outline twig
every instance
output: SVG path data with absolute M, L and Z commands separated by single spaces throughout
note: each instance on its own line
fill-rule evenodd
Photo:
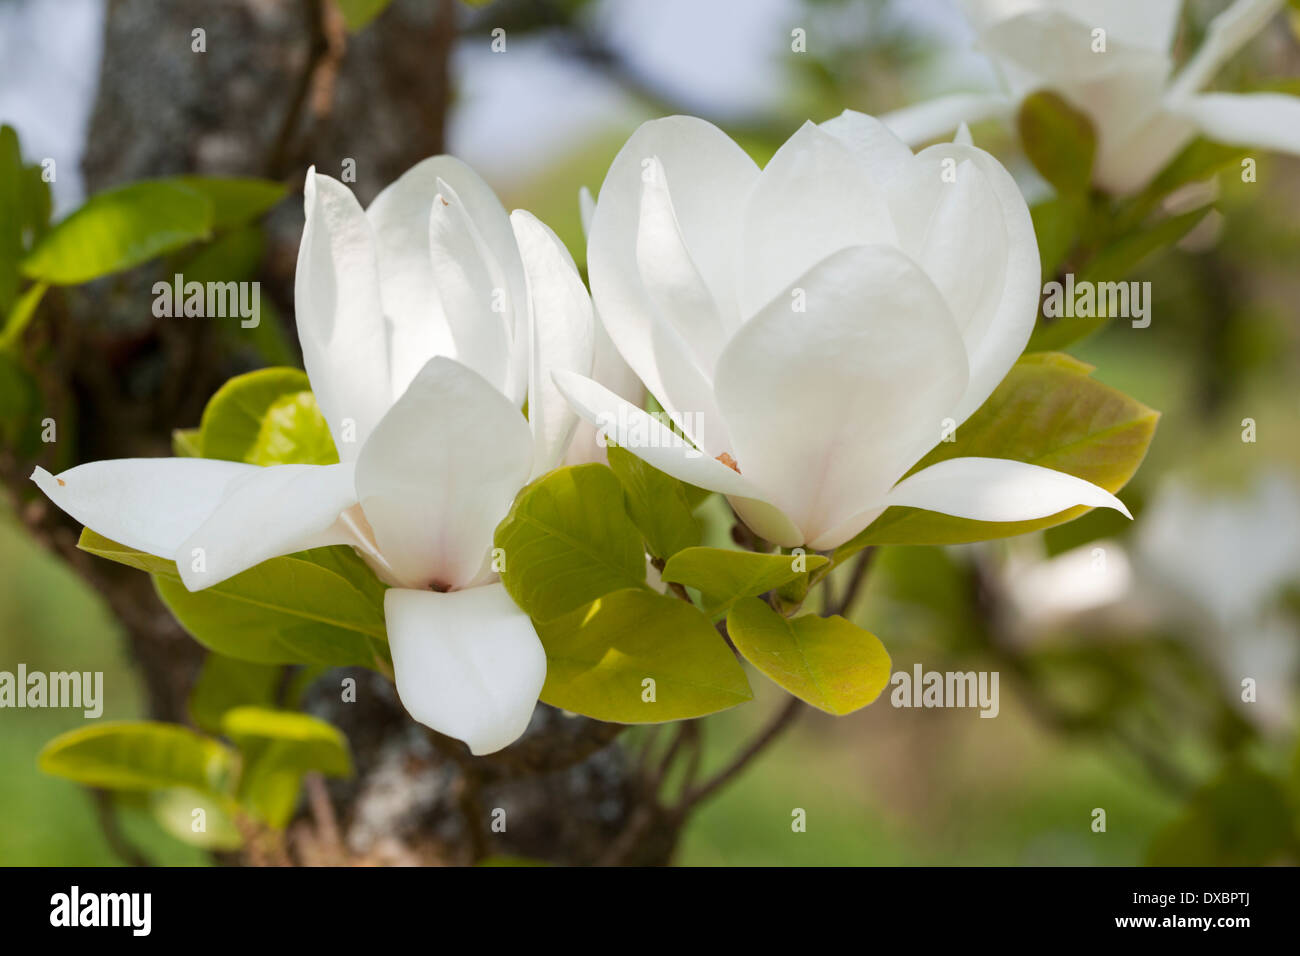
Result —
M 102 833 L 110 848 L 120 860 L 128 866 L 141 867 L 149 867 L 155 865 L 139 849 L 130 842 L 120 828 L 112 796 L 108 791 L 94 788 L 91 792 L 95 805 L 97 819 Z
M 845 615 L 851 608 L 862 588 L 877 550 L 875 546 L 867 546 L 856 557 L 850 573 L 850 579 L 845 593 L 834 606 L 834 615 Z
M 711 796 L 738 775 L 753 760 L 761 753 L 791 724 L 804 708 L 803 702 L 792 696 L 781 710 L 754 739 L 734 758 L 730 764 L 701 786 L 693 789 L 684 796 L 677 808 L 677 813 L 684 813 Z

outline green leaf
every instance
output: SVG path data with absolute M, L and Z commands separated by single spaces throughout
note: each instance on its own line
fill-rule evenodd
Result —
M 707 547 L 692 547 L 679 552 L 669 559 L 661 575 L 664 581 L 686 585 L 702 592 L 705 614 L 713 617 L 731 608 L 738 600 L 781 588 L 808 576 L 827 563 L 827 557 L 814 554 L 800 555 L 766 554 Z
M 200 430 L 196 428 L 190 429 L 174 429 L 172 433 L 172 445 L 173 455 L 177 457 L 202 457 L 201 446 Z
M 1153 227 L 1127 234 L 1112 242 L 1095 255 L 1081 271 L 1075 283 L 1076 289 L 1085 283 L 1121 282 L 1151 256 L 1169 248 L 1191 231 L 1209 211 L 1209 206 L 1159 221 Z M 1071 317 L 1047 317 L 1040 314 L 1037 324 L 1027 346 L 1029 352 L 1058 350 L 1089 335 L 1115 320 L 1114 316 Z
M 811 614 L 787 619 L 758 598 L 748 598 L 734 605 L 727 617 L 727 631 L 737 650 L 755 667 L 794 696 L 830 714 L 844 715 L 872 703 L 890 681 L 890 657 L 878 638 L 840 616 L 822 618 Z
M 1137 471 L 1153 436 L 1159 413 L 1089 377 L 1092 367 L 1061 353 L 1036 353 L 1023 356 L 980 409 L 958 428 L 953 442 L 941 442 L 914 467 L 909 474 L 944 460 L 967 456 L 1001 458 L 1031 463 L 1080 477 L 1113 493 L 1119 491 Z M 1063 523 L 1090 510 L 1082 505 L 1042 519 L 1017 522 L 974 521 L 913 508 L 890 508 L 859 535 L 836 551 L 837 560 L 869 544 L 952 544 L 1017 535 Z
M 83 550 L 150 573 L 161 598 L 186 630 L 208 649 L 243 660 L 271 664 L 300 663 L 390 669 L 383 610 L 383 586 L 353 550 L 340 546 L 314 549 L 268 560 L 205 590 L 190 592 L 185 588 L 173 562 L 124 546 L 85 528 L 77 545 Z
M 275 768 L 300 772 L 317 771 L 329 776 L 348 777 L 353 771 L 347 741 L 341 732 L 331 724 L 307 714 L 256 706 L 240 706 L 226 712 L 221 721 L 222 732 L 245 752 L 257 750 L 271 743 L 277 744 Z
M 494 545 L 504 557 L 503 583 L 514 602 L 537 621 L 552 620 L 613 591 L 630 587 L 645 587 L 646 558 L 641 533 L 628 516 L 624 506 L 623 486 L 609 468 L 597 463 L 557 469 L 522 490 L 494 534 Z
M 1096 148 L 1096 136 L 1090 119 L 1054 92 L 1043 90 L 1026 97 L 1022 103 L 1017 118 L 1018 127 L 1025 152 L 1041 175 L 1063 195 L 1080 195 L 1086 193 L 1090 184 Z
M 226 791 L 234 766 L 234 751 L 219 742 L 180 726 L 150 721 L 107 722 L 61 734 L 44 747 L 38 757 L 38 766 L 43 772 L 68 779 L 86 786 L 110 789 L 139 790 L 174 787 L 185 787 L 219 797 Z
M 612 592 L 561 618 L 538 624 L 538 633 L 547 654 L 547 676 L 540 698 L 548 704 L 601 720 L 625 723 L 652 723 L 698 717 L 740 704 L 752 697 L 743 669 L 716 630 L 697 609 L 683 601 L 639 587 Z
M 22 268 L 27 276 L 54 284 L 76 284 L 124 270 L 210 235 L 213 219 L 212 204 L 207 198 L 191 189 L 166 181 L 143 181 L 96 194 L 72 214 L 48 231 L 24 261 Z
M 36 413 L 41 401 L 39 389 L 34 378 L 13 352 L 0 350 L 0 437 L 11 449 L 15 447 L 24 453 L 36 446 L 40 428 L 40 417 Z
M 210 399 L 203 413 L 200 429 L 202 457 L 247 462 L 251 462 L 251 456 L 261 437 L 263 421 L 274 404 L 281 399 L 311 389 L 306 373 L 298 369 L 278 367 L 258 370 L 229 379 Z
M 211 229 L 224 230 L 245 224 L 259 217 L 277 204 L 285 197 L 287 190 L 283 183 L 253 178 L 227 178 L 186 175 L 173 178 L 169 181 L 205 197 L 212 206 Z
M 312 770 L 338 777 L 352 776 L 352 764 L 346 740 L 338 730 L 329 724 L 305 714 L 259 707 L 246 706 L 229 710 L 222 720 L 223 732 L 237 743 L 246 763 L 240 780 L 239 800 L 256 816 L 275 828 L 282 828 L 290 821 L 297 806 L 303 774 Z
M 1079 201 L 1073 197 L 1059 196 L 1039 203 L 1030 209 L 1040 254 L 1042 278 L 1045 282 L 1053 278 L 1078 239 L 1084 214 Z
M 22 257 L 23 247 L 21 207 L 22 164 L 20 146 L 16 132 L 10 125 L 0 125 L 0 316 L 9 311 L 16 296 L 19 285 L 18 263 Z
M 274 701 L 281 682 L 283 667 L 246 661 L 208 652 L 188 700 L 189 713 L 196 726 L 205 731 L 216 734 L 222 732 L 222 719 L 226 712 L 236 707 L 248 705 L 270 706 Z
M 339 463 L 339 457 L 327 424 L 311 392 L 303 391 L 282 396 L 274 401 L 267 410 L 253 445 L 246 454 L 245 460 L 255 465 L 300 464 L 330 465 Z
M 162 828 L 173 837 L 190 845 L 212 850 L 234 850 L 242 846 L 243 839 L 227 808 L 231 806 L 230 801 L 216 799 L 199 791 L 187 788 L 169 788 L 149 792 L 148 805 L 150 813 Z M 196 817 L 195 810 L 203 810 L 202 817 Z M 196 829 L 202 819 L 201 829 Z
M 694 516 L 684 483 L 652 467 L 630 452 L 614 445 L 607 449 L 609 465 L 623 485 L 628 513 L 643 534 L 650 553 L 664 560 L 681 550 L 700 544 L 701 525 Z
M 342 14 L 348 30 L 355 33 L 361 30 L 381 14 L 387 7 L 392 0 L 337 0 L 338 6 Z

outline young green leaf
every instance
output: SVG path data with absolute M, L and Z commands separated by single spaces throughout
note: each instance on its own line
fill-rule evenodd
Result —
M 335 666 L 365 666 L 384 670 L 390 668 L 382 601 L 383 586 L 356 553 L 345 547 L 318 548 L 269 560 L 209 588 L 191 593 L 185 588 L 173 562 L 118 544 L 85 528 L 77 545 L 83 550 L 153 574 L 159 595 L 186 630 L 206 648 L 231 657 L 268 664 L 308 663 Z
M 981 408 L 956 430 L 955 441 L 938 443 L 912 470 L 911 474 L 939 461 L 966 456 L 1010 459 L 1039 465 L 1080 477 L 1113 493 L 1119 491 L 1135 473 L 1153 437 L 1159 413 L 1089 377 L 1092 367 L 1060 353 L 1037 353 L 1024 355 Z M 1060 524 L 1088 511 L 1082 505 L 1045 518 L 1018 522 L 980 522 L 912 508 L 890 508 L 855 538 L 836 551 L 838 560 L 869 544 L 953 544 L 1016 535 Z
M 205 731 L 216 734 L 222 732 L 221 721 L 226 712 L 236 707 L 248 705 L 270 706 L 274 702 L 283 671 L 282 667 L 245 661 L 214 653 L 208 653 L 188 700 L 189 713 L 196 726 Z
M 339 459 L 332 436 L 313 394 L 307 390 L 280 396 L 267 409 L 254 443 L 246 452 L 245 459 L 248 463 L 265 466 L 281 464 L 303 464 L 326 465 L 338 463 Z
M 646 559 L 641 533 L 626 513 L 622 485 L 610 469 L 597 463 L 557 469 L 523 489 L 495 533 L 494 544 L 505 561 L 500 578 L 515 603 L 537 621 L 548 621 L 588 604 L 593 599 L 622 588 L 645 587 Z
M 1063 195 L 1080 195 L 1088 191 L 1096 149 L 1096 135 L 1091 121 L 1086 114 L 1076 109 L 1057 93 L 1045 90 L 1026 96 L 1016 118 L 1024 150 L 1040 174 Z
M 787 619 L 757 598 L 746 598 L 735 605 L 727 615 L 727 630 L 735 647 L 750 663 L 788 692 L 819 709 L 835 715 L 844 715 L 872 703 L 890 681 L 890 657 L 878 638 L 840 616 L 822 618 L 811 614 Z
M 271 743 L 278 744 L 275 766 L 279 769 L 302 772 L 318 771 L 328 776 L 347 777 L 353 772 L 347 741 L 341 732 L 331 724 L 307 714 L 257 706 L 241 706 L 230 709 L 221 718 L 221 731 L 246 753 L 254 752 Z
M 77 284 L 130 268 L 210 235 L 213 222 L 213 204 L 201 193 L 169 181 L 142 181 L 99 193 L 46 233 L 23 262 L 22 269 L 26 276 L 58 285 Z
M 650 553 L 664 560 L 686 548 L 698 545 L 701 535 L 701 525 L 693 514 L 684 483 L 654 468 L 624 449 L 612 445 L 607 449 L 609 465 L 624 487 L 628 513 L 643 534 Z
M 126 721 L 105 723 L 64 733 L 47 743 L 38 756 L 38 766 L 43 772 L 66 778 L 82 785 L 110 789 L 139 790 L 174 787 L 186 787 L 219 797 L 225 793 L 234 767 L 234 752 L 218 741 L 177 725 L 147 721 Z
M 737 705 L 752 697 L 744 671 L 708 619 L 686 602 L 642 588 L 631 588 L 610 593 L 563 617 L 538 624 L 538 633 L 547 654 L 547 675 L 540 699 L 549 704 L 597 719 L 625 723 L 651 723 L 699 717 Z
M 235 806 L 231 801 L 217 798 L 190 788 L 177 787 L 150 791 L 148 795 L 148 809 L 155 820 L 168 834 L 187 844 L 210 850 L 235 850 L 242 846 L 243 839 L 229 812 Z M 196 810 L 203 811 L 203 827 L 195 828 Z
M 829 559 L 817 554 L 802 555 L 762 554 L 709 547 L 692 547 L 674 554 L 665 565 L 661 576 L 664 581 L 682 584 L 699 590 L 703 595 L 705 613 L 712 617 L 730 609 L 738 600 L 781 588 L 802 578 L 826 564 Z
M 204 196 L 212 205 L 211 229 L 224 230 L 245 224 L 261 216 L 284 198 L 287 192 L 285 185 L 274 181 L 250 178 L 234 178 L 185 175 L 166 180 Z
M 261 435 L 264 419 L 278 400 L 311 390 L 305 371 L 291 368 L 276 367 L 263 369 L 237 376 L 227 381 L 209 400 L 202 416 L 200 428 L 201 457 L 248 462 Z

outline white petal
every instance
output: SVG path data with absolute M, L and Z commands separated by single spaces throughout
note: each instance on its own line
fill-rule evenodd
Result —
M 880 120 L 875 117 L 852 110 L 845 110 L 841 115 L 820 124 L 822 129 L 839 139 L 853 154 L 858 161 L 869 170 L 878 183 L 886 185 L 913 160 L 912 150 Z
M 392 327 L 393 398 L 397 397 L 428 359 L 436 355 L 453 355 L 455 349 L 447 319 L 442 313 L 434 281 L 429 243 L 429 215 L 441 180 L 457 193 L 484 246 L 482 259 L 489 264 L 489 273 L 506 288 L 506 316 L 514 318 L 513 332 L 521 338 L 526 334 L 521 318 L 525 292 L 522 268 L 505 209 L 489 186 L 469 166 L 452 156 L 435 156 L 418 163 L 380 193 L 366 211 L 377 238 L 384 310 Z M 527 367 L 521 358 L 514 370 L 513 394 L 522 402 Z
M 514 316 L 499 265 L 489 260 L 486 246 L 460 197 L 448 183 L 438 177 L 436 181 L 439 191 L 431 205 L 428 242 L 433 283 L 455 347 L 453 358 L 475 371 L 504 393 L 509 385 L 509 365 Z M 395 398 L 404 390 L 409 380 L 394 380 Z M 412 379 L 420 365 L 410 370 Z
M 657 156 L 664 168 L 677 221 L 691 259 L 719 303 L 736 302 L 735 264 L 740 242 L 741 212 L 758 171 L 752 160 L 720 130 L 703 120 L 679 116 L 652 121 L 642 125 L 629 139 L 612 164 L 599 194 L 588 243 L 588 265 L 594 304 L 618 350 L 659 402 L 669 411 L 678 411 L 678 401 L 666 388 L 655 360 L 654 336 L 655 314 L 644 289 L 636 257 L 636 242 L 641 200 L 643 163 Z
M 55 476 L 38 466 L 31 477 L 51 501 L 82 524 L 109 539 L 159 557 L 172 558 L 182 544 L 216 509 L 231 483 L 261 470 L 258 466 L 232 462 L 196 458 L 114 459 L 77 466 Z
M 1024 13 L 1037 11 L 1057 6 L 1080 22 L 1090 26 L 1106 29 L 1108 36 L 1130 45 L 1166 52 L 1171 46 L 1182 0 L 1054 0 L 966 0 L 961 5 L 978 29 L 986 29 L 991 23 Z
M 1208 26 L 1204 40 L 1170 85 L 1169 94 L 1172 101 L 1188 96 L 1203 88 L 1229 59 L 1260 31 L 1284 4 L 1286 0 L 1237 0 L 1232 5 L 1214 17 Z
M 616 395 L 600 384 L 580 375 L 556 370 L 553 376 L 557 386 L 579 415 L 592 424 L 610 441 L 628 450 L 657 469 L 688 483 L 716 492 L 745 497 L 761 497 L 753 485 L 729 467 L 694 448 L 657 419 Z
M 665 170 L 657 157 L 653 157 L 644 169 L 636 245 L 637 264 L 645 290 L 661 321 L 675 330 L 689 348 L 691 358 L 706 378 L 711 378 L 713 366 L 729 334 L 740 322 L 734 301 L 727 301 L 729 311 L 725 316 L 695 265 L 681 233 L 671 199 Z
M 525 731 L 546 678 L 546 655 L 529 617 L 514 605 L 502 585 L 498 583 L 448 593 L 392 588 L 385 593 L 385 616 L 397 690 L 404 707 L 415 720 L 441 733 L 464 741 L 475 756 L 493 753 L 513 743 Z
M 330 177 L 316 174 L 312 168 L 305 181 L 306 220 L 300 246 L 295 281 L 295 309 L 305 368 L 342 460 L 354 460 L 367 435 L 387 409 L 391 399 L 387 332 L 380 302 L 374 236 L 365 215 L 349 189 Z
M 595 201 L 588 187 L 584 185 L 579 188 L 579 204 L 580 218 L 584 239 L 590 234 L 591 223 L 595 208 Z
M 762 173 L 746 205 L 743 244 L 741 306 L 746 318 L 765 306 L 796 279 L 832 253 L 851 246 L 895 243 L 895 232 L 883 183 L 839 138 L 811 123 L 806 123 L 782 145 Z
M 901 481 L 884 499 L 885 505 L 914 507 L 975 520 L 1002 522 L 1029 520 L 1047 517 L 1076 506 L 1113 508 L 1131 519 L 1131 513 L 1118 498 L 1101 487 L 1066 473 L 1026 463 L 1002 459 L 967 457 L 950 459 L 928 467 Z
M 889 197 L 902 249 L 914 258 L 941 290 L 961 332 L 969 362 L 969 384 L 952 416 L 959 425 L 984 402 L 1024 349 L 1037 317 L 1042 269 L 1032 219 L 1022 194 L 1005 168 L 986 151 L 957 143 L 944 143 L 922 150 L 905 172 L 890 183 Z
M 938 289 L 912 261 L 893 247 L 871 246 L 844 250 L 821 262 L 795 283 L 806 292 L 805 312 L 794 311 L 790 295 L 780 295 L 737 333 L 719 361 L 716 388 L 718 403 L 733 437 L 733 454 L 742 475 L 765 493 L 759 496 L 777 506 L 811 540 L 882 496 L 941 435 L 942 421 L 967 387 L 966 356 L 959 333 Z
M 436 357 L 427 363 L 404 394 L 376 428 L 357 461 L 356 486 L 360 502 L 379 548 L 397 576 L 409 587 L 461 587 L 476 578 L 491 548 L 493 531 L 528 478 L 531 465 L 531 434 L 521 411 L 473 371 L 448 358 Z
M 556 368 L 589 374 L 593 361 L 593 318 L 590 298 L 568 252 L 550 229 L 525 210 L 517 210 L 510 215 L 526 274 L 529 328 L 528 414 L 533 437 L 532 478 L 550 471 L 562 459 L 577 423 L 577 417 L 553 383 L 550 373 Z
M 1243 94 L 1213 93 L 1194 96 L 1178 105 L 1174 112 L 1196 124 L 1205 136 L 1220 143 L 1246 147 L 1259 147 L 1300 155 L 1300 97 L 1262 92 Z
M 1002 94 L 983 94 L 965 93 L 944 96 L 887 113 L 879 117 L 880 121 L 905 144 L 915 146 L 950 135 L 963 123 L 972 123 L 991 118 L 1006 118 L 1014 112 L 1014 103 Z
M 358 543 L 349 524 L 339 517 L 357 501 L 354 479 L 355 462 L 328 466 L 290 465 L 256 468 L 232 481 L 223 493 L 222 500 L 202 524 L 181 543 L 174 556 L 184 585 L 193 592 L 213 585 L 271 558 L 325 545 Z

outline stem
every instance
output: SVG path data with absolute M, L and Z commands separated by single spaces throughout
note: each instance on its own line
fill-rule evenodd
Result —
M 711 796 L 737 776 L 787 728 L 804 709 L 804 704 L 800 699 L 791 697 L 781 710 L 745 748 L 720 772 L 700 786 L 688 792 L 677 807 L 677 812 L 682 815 Z

